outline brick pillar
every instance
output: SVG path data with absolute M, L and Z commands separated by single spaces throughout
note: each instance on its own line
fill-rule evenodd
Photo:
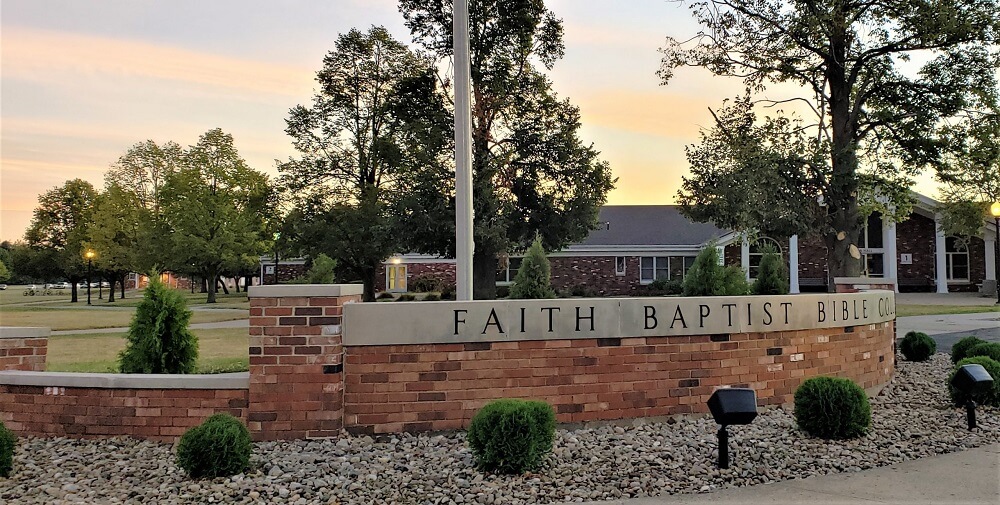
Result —
M 47 340 L 51 331 L 47 328 L 25 327 L 0 327 L 0 370 L 45 371 L 47 351 Z
M 250 370 L 248 425 L 256 440 L 275 440 L 337 436 L 343 425 L 343 373 L 342 304 L 361 301 L 362 285 L 268 285 L 251 287 L 249 293 L 251 307 L 249 332 Z

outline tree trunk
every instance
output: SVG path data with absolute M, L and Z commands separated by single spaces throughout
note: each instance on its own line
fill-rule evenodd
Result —
M 203 276 L 200 278 L 201 284 L 201 293 L 208 293 L 209 291 L 208 287 L 207 276 Z
M 240 292 L 240 276 L 236 275 L 238 276 L 234 276 L 234 280 L 235 292 L 238 293 Z
M 372 302 L 376 301 L 376 274 L 379 269 L 372 267 L 361 267 L 357 273 L 359 273 L 363 284 L 363 296 L 362 301 L 367 302 Z
M 216 303 L 216 287 L 217 273 L 215 268 L 210 268 L 207 275 L 203 279 L 203 286 L 207 286 L 207 303 Z M 213 279 L 213 282 L 207 282 L 208 278 Z
M 125 299 L 126 283 L 128 277 L 128 273 L 127 272 L 122 274 L 119 280 L 121 289 L 120 296 L 121 299 Z
M 859 259 L 851 255 L 852 246 L 857 246 L 862 223 L 859 217 L 857 202 L 857 145 L 855 137 L 857 129 L 857 119 L 852 117 L 852 85 L 848 80 L 845 64 L 847 49 L 847 34 L 841 31 L 830 38 L 832 60 L 827 62 L 830 91 L 830 110 L 832 130 L 832 176 L 825 200 L 831 228 L 825 237 L 828 249 L 828 263 L 830 280 L 836 277 L 855 277 L 860 274 L 861 266 Z M 829 288 L 834 289 L 831 281 Z
M 230 294 L 225 282 L 225 278 L 220 276 L 216 278 L 216 282 L 220 285 L 221 285 L 223 291 L 226 295 Z
M 116 289 L 115 281 L 113 272 L 108 274 L 109 286 L 109 294 L 107 302 L 112 304 L 115 300 L 115 287 Z
M 496 298 L 496 272 L 498 264 L 496 252 L 484 251 L 477 247 L 474 253 L 473 262 L 473 300 L 491 300 Z
M 71 303 L 78 303 L 78 289 L 77 285 L 80 279 L 74 278 L 70 278 L 71 286 Z

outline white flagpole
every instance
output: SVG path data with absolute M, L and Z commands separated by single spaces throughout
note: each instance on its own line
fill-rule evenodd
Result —
M 472 194 L 472 166 L 470 62 L 468 15 L 468 0 L 453 0 L 453 26 L 455 93 L 456 226 L 456 290 L 457 300 L 473 300 L 473 278 L 472 271 L 474 248 Z

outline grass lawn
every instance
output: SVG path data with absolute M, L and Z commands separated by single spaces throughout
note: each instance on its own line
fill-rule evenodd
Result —
M 948 305 L 896 305 L 896 317 L 931 315 L 956 314 L 981 313 L 990 313 L 988 312 L 1000 313 L 1000 308 L 996 305 L 984 305 L 964 306 L 956 305 L 952 306 Z
M 27 305 L 18 306 L 0 306 L 0 326 L 25 326 L 48 327 L 54 330 L 68 330 L 128 327 L 136 308 L 132 307 L 113 308 L 78 306 L 67 308 Z M 230 310 L 208 311 L 201 310 L 193 312 L 191 323 L 202 323 L 246 319 L 249 311 L 239 310 Z
M 125 346 L 125 333 L 101 333 L 97 334 L 62 335 L 51 336 L 48 342 L 47 371 L 70 372 L 89 372 L 100 373 L 116 371 L 118 354 Z M 197 367 L 199 373 L 211 373 L 235 371 L 244 371 L 248 369 L 248 334 L 246 328 L 227 328 L 225 329 L 193 329 L 192 331 L 199 339 L 199 354 Z

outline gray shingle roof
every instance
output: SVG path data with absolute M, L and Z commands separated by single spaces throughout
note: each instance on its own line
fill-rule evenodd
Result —
M 699 245 L 728 232 L 709 223 L 698 223 L 689 220 L 679 213 L 679 205 L 629 205 L 619 206 L 605 205 L 599 212 L 599 228 L 591 232 L 587 238 L 576 246 L 619 246 L 624 245 L 663 246 Z

